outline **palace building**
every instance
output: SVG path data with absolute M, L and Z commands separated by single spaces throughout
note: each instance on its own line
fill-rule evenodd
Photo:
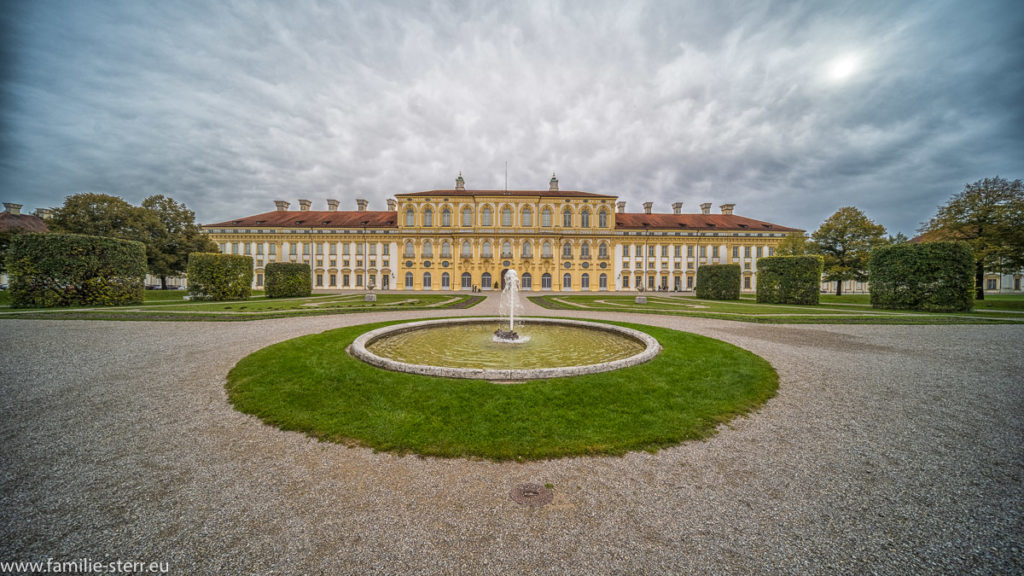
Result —
M 453 290 L 500 290 L 504 270 L 517 269 L 523 291 L 692 291 L 698 268 L 708 264 L 739 264 L 743 270 L 742 291 L 755 291 L 758 257 L 772 256 L 778 243 L 794 229 L 733 214 L 734 204 L 721 204 L 719 214 L 711 214 L 711 203 L 701 204 L 699 213 L 683 213 L 681 201 L 672 205 L 673 213 L 654 213 L 652 202 L 644 202 L 644 212 L 626 212 L 626 203 L 613 195 L 561 190 L 553 174 L 547 190 L 468 190 L 460 172 L 454 189 L 398 194 L 387 200 L 387 211 L 368 211 L 368 201 L 360 198 L 356 211 L 340 211 L 338 200 L 327 200 L 328 211 L 314 211 L 309 200 L 299 200 L 299 210 L 290 210 L 290 202 L 276 201 L 277 210 L 203 227 L 224 253 L 250 255 L 254 262 L 254 287 L 262 288 L 267 262 L 297 262 L 310 264 L 314 289 Z

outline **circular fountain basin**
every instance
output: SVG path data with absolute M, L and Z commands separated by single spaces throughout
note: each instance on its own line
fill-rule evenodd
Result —
M 584 321 L 530 318 L 522 332 L 529 340 L 515 343 L 494 342 L 493 331 L 502 319 L 496 318 L 430 320 L 394 325 L 367 332 L 356 339 L 348 349 L 352 355 L 372 365 L 391 370 L 439 377 L 515 381 L 573 376 L 615 370 L 644 363 L 655 357 L 662 350 L 657 340 L 645 333 L 623 327 Z

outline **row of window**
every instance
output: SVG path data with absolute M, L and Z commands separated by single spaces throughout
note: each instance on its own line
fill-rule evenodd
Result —
M 264 256 L 264 243 L 240 243 L 220 243 L 221 253 Z M 349 256 L 352 251 L 358 256 L 362 256 L 364 252 L 364 243 L 341 243 L 343 256 Z M 308 243 L 302 243 L 302 254 L 308 257 L 315 248 L 315 254 L 320 256 L 324 255 L 324 244 L 319 242 L 314 244 Z M 327 243 L 328 254 L 333 256 L 338 254 L 338 243 Z M 289 254 L 295 257 L 298 253 L 298 243 L 292 241 L 289 245 Z M 368 243 L 367 250 L 371 256 L 377 255 L 377 243 Z M 267 254 L 272 256 L 277 254 L 277 245 L 271 242 L 267 247 Z M 381 253 L 385 256 L 389 255 L 390 245 L 386 243 L 381 245 Z
M 513 208 L 505 206 L 500 213 L 501 227 L 514 227 L 514 221 Z M 488 205 L 480 210 L 480 227 L 493 227 L 493 211 Z M 534 227 L 533 210 L 527 207 L 522 210 L 520 218 L 520 227 Z M 461 227 L 467 228 L 473 226 L 473 209 L 467 206 L 461 210 Z M 427 206 L 422 213 L 422 227 L 435 227 L 433 209 Z M 545 207 L 541 212 L 540 223 L 542 227 L 552 227 L 553 212 L 551 208 Z M 440 217 L 440 227 L 452 227 L 452 210 L 446 207 L 441 210 Z M 583 228 L 591 228 L 591 212 L 585 208 L 579 214 L 579 226 Z M 410 207 L 405 210 L 405 227 L 416 227 L 416 210 Z M 562 227 L 570 227 L 574 225 L 574 215 L 571 209 L 567 207 L 562 214 Z M 597 216 L 597 225 L 600 229 L 609 227 L 607 210 L 600 210 Z
M 758 246 L 754 247 L 748 246 L 743 246 L 744 258 L 752 258 L 752 252 L 756 254 L 755 258 L 761 258 L 763 255 L 763 246 Z M 720 258 L 719 254 L 721 246 L 715 245 L 710 246 L 712 258 Z M 657 257 L 656 251 L 656 246 L 648 244 L 647 249 L 648 257 Z M 637 258 L 643 258 L 643 245 L 636 245 L 634 253 Z M 668 258 L 670 245 L 661 245 L 661 257 Z M 673 256 L 677 258 L 681 257 L 682 246 L 674 245 Z M 708 246 L 699 246 L 699 253 L 701 258 L 707 257 L 707 252 Z M 732 246 L 732 257 L 738 259 L 740 252 L 740 246 Z M 695 249 L 694 245 L 687 245 L 687 257 L 694 257 Z M 774 256 L 774 252 L 775 248 L 770 246 L 766 248 L 768 256 Z M 623 255 L 628 258 L 628 251 Z
M 342 284 L 338 284 L 338 275 L 334 273 L 327 274 L 326 280 L 330 283 L 325 284 L 325 275 L 318 272 L 315 276 L 315 288 L 360 288 L 364 287 L 364 275 L 366 279 L 365 286 L 376 287 L 377 275 L 372 273 L 367 275 L 359 274 L 351 275 L 346 273 L 341 275 Z M 381 276 L 381 283 L 380 288 L 386 290 L 390 288 L 389 283 L 389 277 L 386 273 Z M 264 273 L 257 273 L 255 281 L 257 289 L 264 287 Z
M 496 281 L 488 271 L 480 275 L 480 286 L 487 288 L 497 288 Z M 533 288 L 533 276 L 529 273 L 524 273 L 520 278 L 520 289 L 529 290 Z M 460 276 L 462 290 L 474 288 L 472 273 L 466 272 Z M 422 289 L 432 289 L 433 276 L 430 272 L 424 272 L 422 276 Z M 549 273 L 544 273 L 541 277 L 541 289 L 551 289 L 553 276 Z M 414 286 L 415 275 L 411 272 L 406 272 L 404 279 L 404 287 L 411 290 Z M 442 289 L 450 289 L 451 275 L 447 272 L 443 272 L 440 278 Z M 583 273 L 580 277 L 580 287 L 584 289 L 590 289 L 591 276 L 587 273 Z M 602 272 L 598 277 L 598 285 L 600 289 L 608 289 L 608 275 Z M 562 288 L 572 288 L 572 275 L 566 272 L 562 278 Z
M 514 258 L 512 244 L 506 241 L 501 244 L 500 258 Z M 433 244 L 429 241 L 425 241 L 421 249 L 421 257 L 430 258 L 434 257 Z M 481 245 L 481 258 L 487 258 L 493 257 L 493 246 L 488 240 Z M 450 242 L 442 241 L 440 249 L 440 258 L 450 258 L 452 254 L 452 248 Z M 528 241 L 523 244 L 521 252 L 521 258 L 530 258 L 534 257 L 532 243 Z M 469 258 L 473 255 L 472 244 L 468 241 L 464 241 L 461 248 L 460 257 Z M 541 246 L 541 257 L 548 258 L 552 257 L 552 242 L 544 241 Z M 410 258 L 415 257 L 415 248 L 413 242 L 407 241 L 404 248 L 403 257 Z M 581 245 L 580 252 L 580 258 L 587 259 L 592 257 L 590 244 L 586 242 Z M 598 258 L 609 258 L 608 245 L 603 242 L 598 245 Z M 562 258 L 573 258 L 573 251 L 571 243 L 564 243 L 562 250 Z

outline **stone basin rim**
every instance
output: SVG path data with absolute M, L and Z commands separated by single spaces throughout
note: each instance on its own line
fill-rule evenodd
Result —
M 637 330 L 603 323 L 568 319 L 540 318 L 523 318 L 532 324 L 552 324 L 593 329 L 616 333 L 641 342 L 645 347 L 643 351 L 630 357 L 602 363 L 562 367 L 517 369 L 463 368 L 401 362 L 375 354 L 366 348 L 373 342 L 388 335 L 430 327 L 452 325 L 494 323 L 508 320 L 497 317 L 479 317 L 475 318 L 457 318 L 417 321 L 388 326 L 369 331 L 357 337 L 347 349 L 349 354 L 369 364 L 389 370 L 437 377 L 490 380 L 495 382 L 512 383 L 537 379 L 568 377 L 611 371 L 647 363 L 661 352 L 661 345 L 653 336 Z

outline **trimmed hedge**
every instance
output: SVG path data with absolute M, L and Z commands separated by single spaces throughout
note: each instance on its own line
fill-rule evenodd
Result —
M 871 252 L 869 263 L 871 304 L 874 308 L 922 310 L 936 312 L 968 311 L 972 309 L 975 284 L 975 264 L 972 251 L 968 245 L 958 242 L 936 242 L 918 244 L 906 243 L 882 247 Z
M 189 254 L 187 273 L 189 292 L 193 299 L 221 301 L 226 300 L 247 299 L 251 294 L 251 287 L 253 279 L 253 258 L 249 256 L 214 253 L 196 253 Z
M 8 251 L 7 270 L 10 278 L 11 306 L 21 308 L 95 305 L 116 306 L 142 303 L 144 296 L 144 282 L 147 269 L 145 246 L 140 242 L 88 235 L 50 233 L 46 234 L 18 234 L 13 237 Z
M 266 264 L 265 271 L 265 293 L 268 298 L 295 297 L 309 296 L 312 292 L 311 269 L 308 264 L 300 263 L 293 263 L 275 262 Z
M 737 264 L 702 265 L 697 270 L 695 286 L 695 294 L 697 298 L 720 300 L 738 300 L 740 295 L 741 275 L 741 267 Z
M 815 305 L 819 303 L 820 286 L 823 267 L 823 258 L 819 255 L 814 256 L 778 256 L 761 258 L 757 260 L 756 302 L 761 303 Z

